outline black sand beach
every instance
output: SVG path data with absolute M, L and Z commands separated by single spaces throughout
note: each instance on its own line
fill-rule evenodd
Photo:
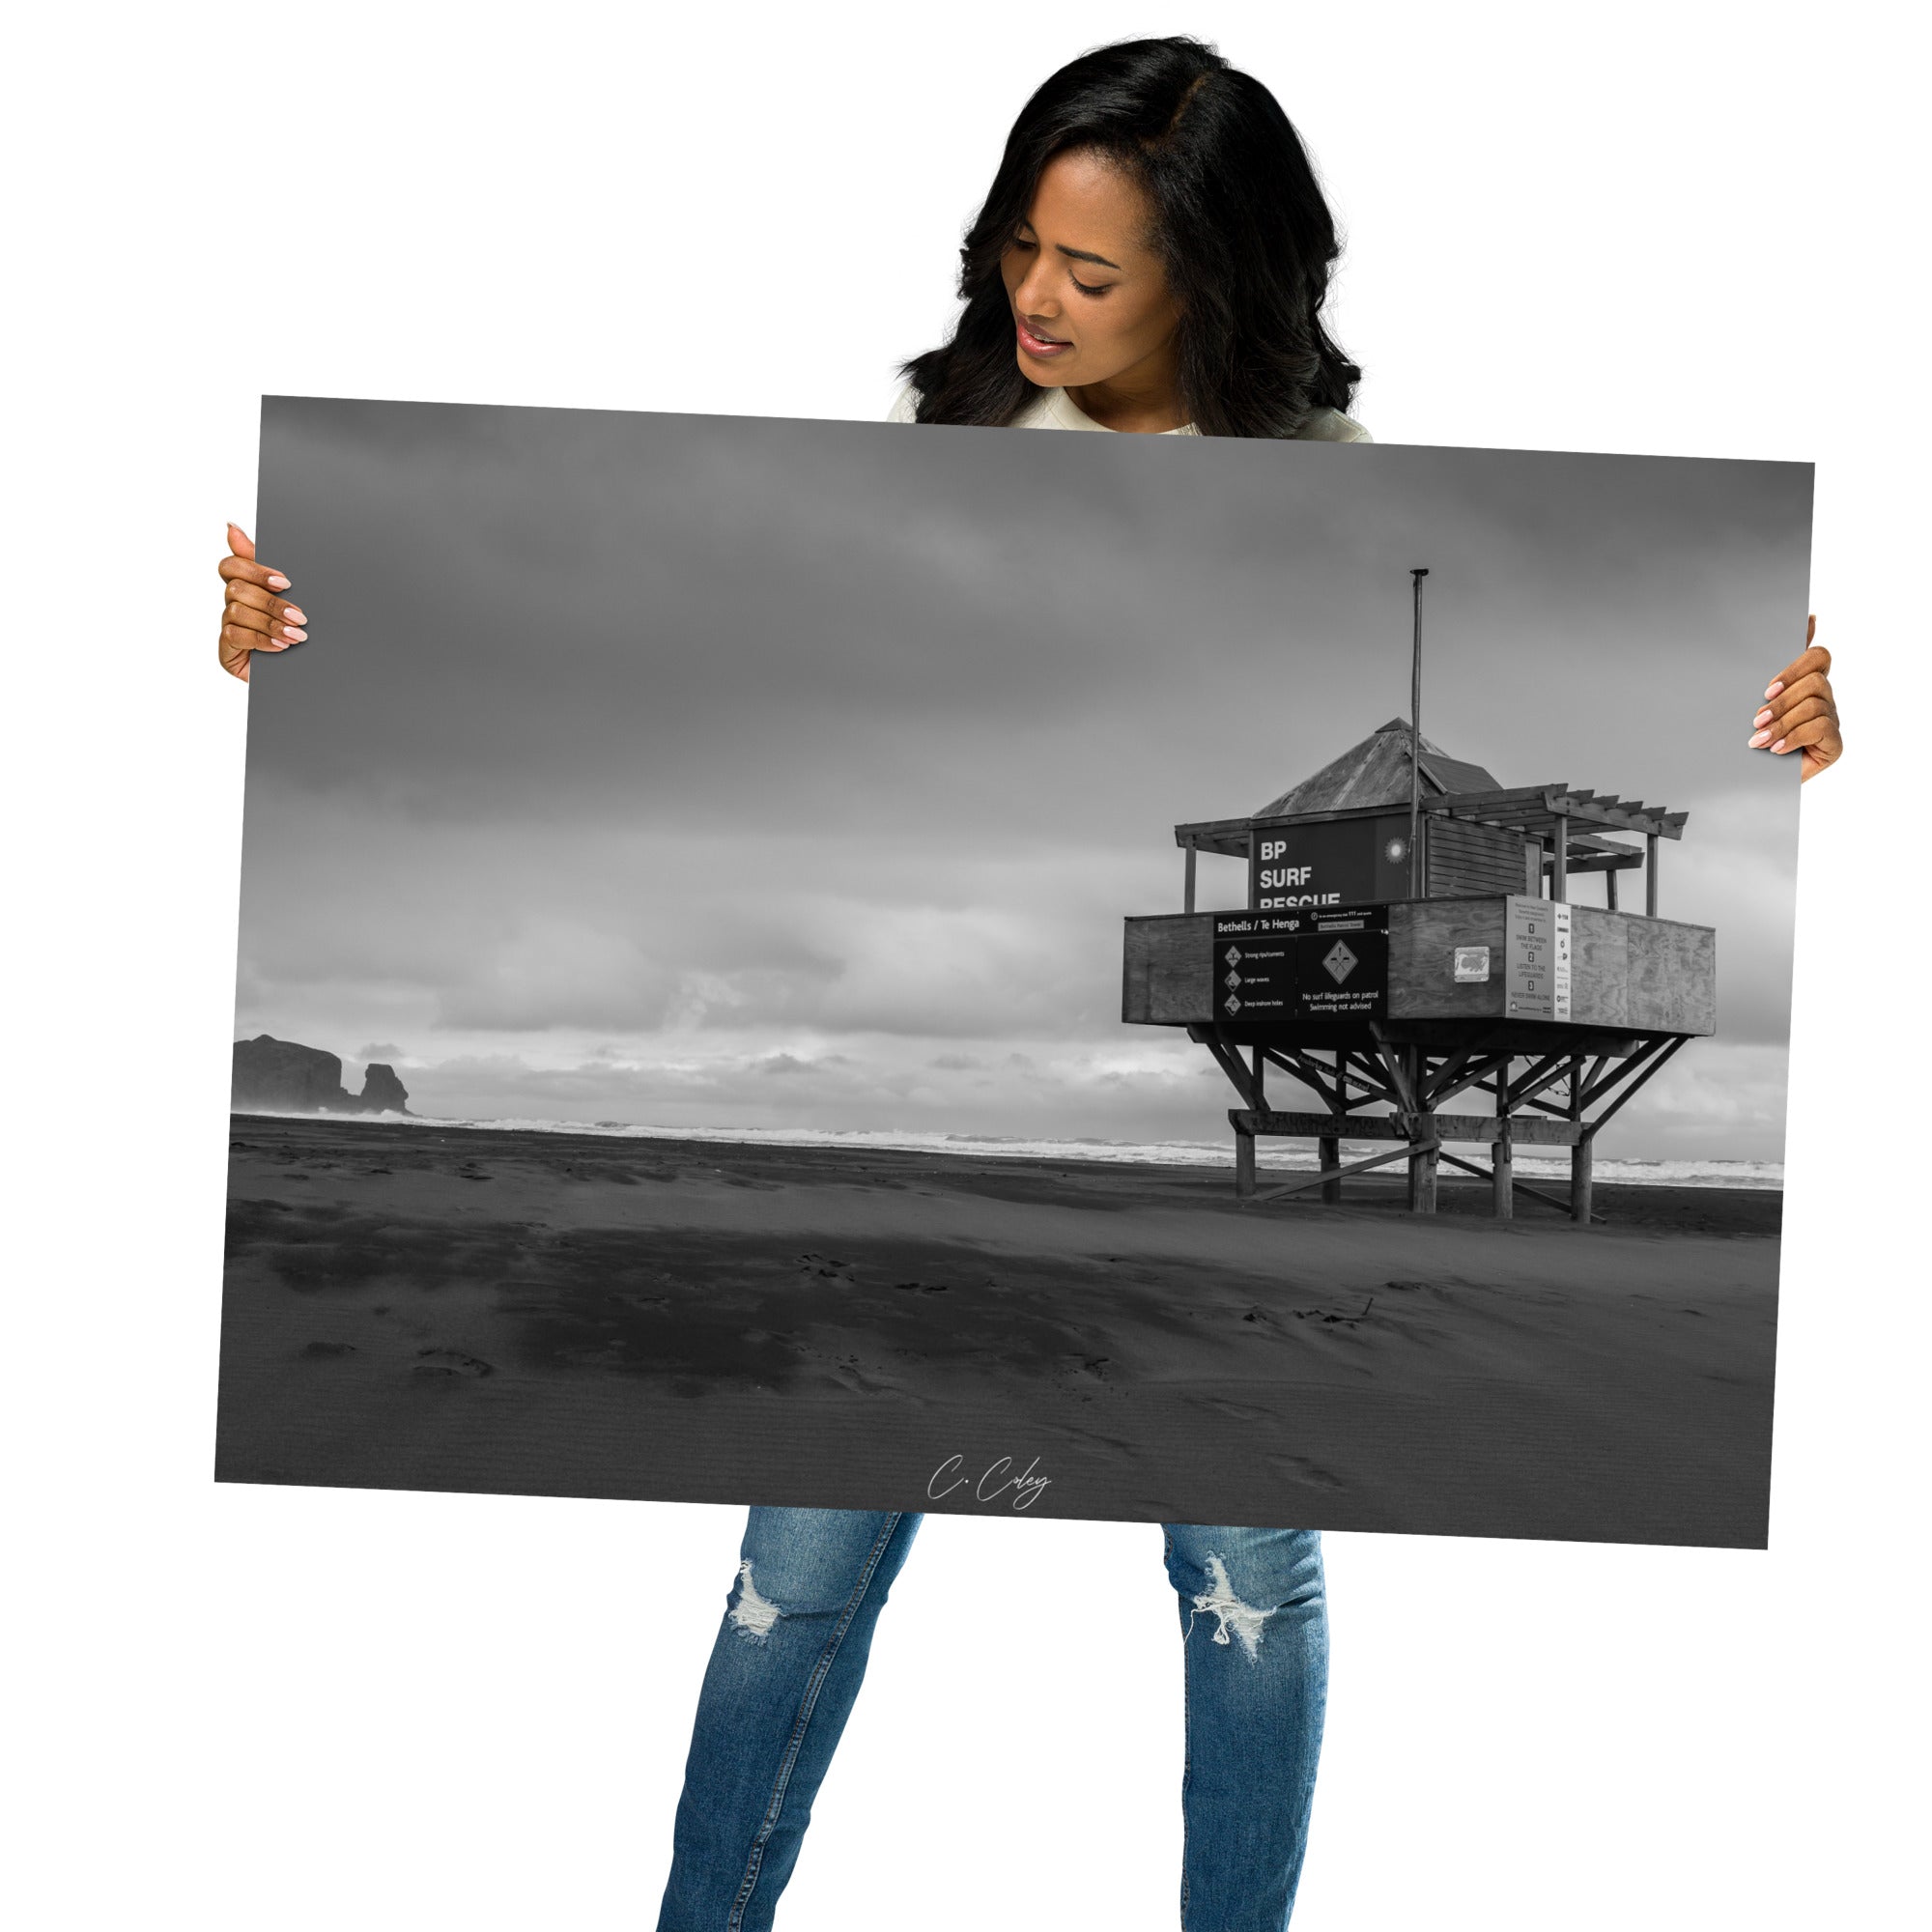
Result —
M 1763 1548 L 1767 1527 L 1779 1194 L 1599 1184 L 1606 1226 L 1584 1231 L 1531 1201 L 1511 1225 L 1489 1220 L 1486 1185 L 1447 1183 L 1433 1220 L 1407 1214 L 1400 1179 L 1357 1179 L 1342 1208 L 1307 1196 L 1241 1207 L 1228 1171 L 234 1116 L 215 1477 L 222 1481 L 1097 1517 Z

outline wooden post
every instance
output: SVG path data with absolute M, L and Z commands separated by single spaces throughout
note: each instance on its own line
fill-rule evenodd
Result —
M 1613 911 L 1618 910 L 1618 896 L 1617 872 L 1613 867 L 1606 870 L 1605 874 L 1606 886 L 1606 908 Z M 1190 900 L 1189 910 L 1192 909 Z
M 1184 870 L 1184 896 L 1183 911 L 1188 914 L 1195 912 L 1196 896 L 1196 849 L 1191 840 L 1185 848 Z
M 1659 917 L 1659 886 L 1658 869 L 1660 843 L 1659 835 L 1653 833 L 1646 836 L 1647 852 L 1646 865 L 1646 915 L 1652 918 Z
M 1555 821 L 1551 883 L 1551 899 L 1559 902 L 1567 900 L 1567 857 L 1568 836 L 1567 819 L 1559 815 Z
M 1589 1138 L 1580 1138 L 1571 1150 L 1571 1219 L 1580 1225 L 1587 1226 L 1591 1220 L 1592 1170 L 1592 1150 Z M 1569 1116 L 1572 1121 L 1581 1122 L 1584 1084 L 1584 1061 L 1580 1056 L 1572 1061 Z
M 1256 1136 L 1236 1128 L 1236 1191 L 1237 1198 L 1250 1198 L 1256 1193 Z
M 1588 1225 L 1592 1214 L 1592 1142 L 1584 1137 L 1572 1148 L 1571 1214 L 1573 1221 L 1580 1225 Z
M 1509 1120 L 1504 1116 L 1497 1141 L 1492 1146 L 1492 1204 L 1494 1218 L 1505 1221 L 1513 1219 L 1513 1139 Z
M 1410 1115 L 1408 1134 L 1412 1147 L 1417 1147 L 1408 1163 L 1408 1206 L 1412 1212 L 1434 1214 L 1438 1165 L 1434 1145 L 1423 1151 L 1416 1144 L 1435 1141 L 1435 1123 L 1432 1112 L 1418 1111 Z M 1406 1050 L 1406 1084 L 1411 1101 L 1419 1103 L 1424 1093 L 1426 1065 L 1423 1048 L 1415 1047 Z
M 1341 1141 L 1339 1137 L 1324 1137 L 1318 1140 L 1319 1163 L 1323 1170 L 1340 1167 Z M 1336 1101 L 1338 1112 L 1346 1109 L 1348 1078 L 1344 1055 L 1338 1051 L 1336 1058 Z M 1321 1198 L 1324 1205 L 1340 1205 L 1342 1197 L 1340 1177 L 1321 1183 Z
M 1417 1115 L 1415 1132 L 1418 1139 L 1432 1144 L 1411 1156 L 1409 1167 L 1410 1207 L 1416 1213 L 1431 1214 L 1436 1212 L 1436 1191 L 1438 1169 L 1437 1150 L 1434 1143 L 1435 1120 L 1433 1113 Z

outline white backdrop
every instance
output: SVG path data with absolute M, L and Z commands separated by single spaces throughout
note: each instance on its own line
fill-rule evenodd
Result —
M 1296 1929 L 1895 1925 L 1913 1916 L 1907 1833 L 1921 1822 L 1924 1280 L 1910 1117 L 1888 1138 L 1844 1026 L 1922 1005 L 1887 965 L 1918 910 L 1920 594 L 1926 508 L 1914 53 L 1888 7 L 1092 6 L 1035 11 L 338 5 L 49 9 L 15 38 L 5 131 L 9 221 L 8 811 L 16 943 L 9 949 L 8 1641 L 13 1922 L 29 1927 L 621 1927 L 654 1923 L 696 1679 L 735 1565 L 736 1510 L 231 1487 L 211 1480 L 244 693 L 213 661 L 223 519 L 249 521 L 261 391 L 869 418 L 950 312 L 953 249 L 1024 93 L 1075 50 L 1133 32 L 1202 32 L 1275 89 L 1311 144 L 1350 239 L 1336 332 L 1369 372 L 1357 410 L 1380 440 L 1817 460 L 1816 603 L 1850 727 L 1846 767 L 1806 790 L 1772 1548 L 1768 1554 L 1331 1535 L 1334 1672 L 1328 1740 Z M 1177 1622 L 1152 1526 L 930 1519 L 901 1580 L 780 1922 L 785 1929 L 1158 1927 L 1176 1922 L 1180 1719 Z M 1633 733 L 1660 694 L 1625 691 Z

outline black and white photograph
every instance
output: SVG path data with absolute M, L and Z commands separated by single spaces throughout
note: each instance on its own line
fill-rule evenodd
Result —
M 1799 773 L 1744 744 L 1736 693 L 1804 648 L 1812 472 L 1801 463 L 1172 437 L 1019 436 L 976 428 L 276 397 L 263 403 L 260 541 L 328 616 L 327 638 L 256 662 L 248 727 L 216 1470 L 221 1481 L 1202 1521 L 1762 1548 L 1769 1496 Z

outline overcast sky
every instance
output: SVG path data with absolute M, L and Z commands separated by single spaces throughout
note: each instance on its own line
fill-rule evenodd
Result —
M 1718 927 L 1720 1037 L 1689 1047 L 1605 1137 L 1606 1153 L 1777 1158 L 1781 1149 L 1798 770 L 1745 750 L 1753 699 L 1803 642 L 1808 565 L 1809 466 L 271 398 L 265 406 L 259 545 L 310 617 L 311 643 L 256 663 L 251 692 L 237 1036 L 264 1032 L 398 1066 L 419 1112 L 691 1125 L 859 1127 L 1156 1139 L 1225 1137 L 1226 1084 L 1183 1036 L 1119 1022 L 1122 915 L 1179 909 L 1179 821 L 1249 812 L 1407 706 L 1410 565 L 1427 564 L 1425 735 L 1514 784 L 1557 781 L 1690 811 L 1686 838 L 1663 849 L 1663 913 Z M 1204 858 L 1203 904 L 1241 903 L 1243 867 Z

